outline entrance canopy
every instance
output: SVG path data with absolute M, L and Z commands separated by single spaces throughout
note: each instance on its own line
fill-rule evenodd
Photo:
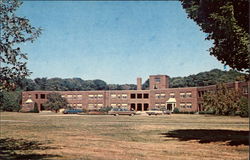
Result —
M 176 103 L 176 99 L 174 98 L 170 98 L 165 102 L 168 103 Z
M 28 101 L 25 101 L 26 104 L 31 103 L 32 103 L 34 102 L 30 99 L 26 100 Z

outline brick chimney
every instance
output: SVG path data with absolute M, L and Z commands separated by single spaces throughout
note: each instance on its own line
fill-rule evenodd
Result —
M 142 78 L 138 77 L 140 78 L 137 78 L 137 90 L 142 90 Z

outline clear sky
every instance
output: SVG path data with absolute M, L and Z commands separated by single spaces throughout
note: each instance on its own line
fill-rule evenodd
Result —
M 17 14 L 29 18 L 33 26 L 44 28 L 40 38 L 31 44 L 27 43 L 22 49 L 29 54 L 28 67 L 33 73 L 30 78 L 43 77 L 52 77 L 69 78 L 78 77 L 84 79 L 101 79 L 109 83 L 123 84 L 126 83 L 136 83 L 136 77 L 142 77 L 143 82 L 147 79 L 149 75 L 158 74 L 165 74 L 171 77 L 182 76 L 186 76 L 204 71 L 208 71 L 215 68 L 223 69 L 223 65 L 214 57 L 210 56 L 208 50 L 212 45 L 212 41 L 205 41 L 205 33 L 203 33 L 193 20 L 187 18 L 187 15 L 179 2 L 175 1 L 165 1 L 157 2 L 141 1 L 137 2 L 133 1 L 122 1 L 118 2 L 110 1 L 106 2 L 90 1 L 61 1 L 45 2 L 25 1 L 20 9 L 19 7 Z

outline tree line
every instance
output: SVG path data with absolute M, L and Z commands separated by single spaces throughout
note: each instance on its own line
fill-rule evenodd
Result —
M 209 71 L 203 72 L 201 72 L 197 74 L 190 75 L 186 77 L 170 77 L 169 81 L 170 88 L 190 87 L 206 86 L 211 85 L 215 85 L 219 83 L 224 83 L 238 81 L 244 81 L 248 79 L 246 74 L 233 70 L 232 69 L 228 71 L 223 71 L 218 69 L 214 69 Z M 149 80 L 147 80 L 142 86 L 143 89 L 148 89 L 149 87 Z
M 64 79 L 60 78 L 36 78 L 34 79 L 23 79 L 21 82 L 18 90 L 29 91 L 39 90 L 58 91 L 78 91 L 101 90 L 134 90 L 138 87 L 134 84 L 108 84 L 104 81 L 99 79 L 93 80 L 84 80 L 80 78 L 68 78 Z M 219 83 L 231 82 L 236 81 L 242 81 L 246 80 L 246 74 L 241 73 L 233 70 L 226 71 L 222 71 L 218 69 L 214 69 L 207 72 L 201 72 L 195 75 L 191 75 L 186 77 L 176 77 L 170 78 L 170 88 L 188 87 L 192 87 L 212 85 Z M 146 80 L 141 87 L 144 89 L 149 89 L 149 80 Z

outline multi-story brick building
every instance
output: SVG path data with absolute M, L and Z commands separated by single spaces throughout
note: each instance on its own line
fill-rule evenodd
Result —
M 142 90 L 142 78 L 137 78 L 137 90 L 112 90 L 90 91 L 30 91 L 22 92 L 22 110 L 27 111 L 34 108 L 35 102 L 40 110 L 44 110 L 43 104 L 47 101 L 47 94 L 54 92 L 61 94 L 61 96 L 66 98 L 68 102 L 68 105 L 74 108 L 82 108 L 91 110 L 94 109 L 98 109 L 104 107 L 118 107 L 125 108 L 138 111 L 145 111 L 151 108 L 161 108 L 163 107 L 171 111 L 177 108 L 181 111 L 198 111 L 203 110 L 202 106 L 203 102 L 202 97 L 204 93 L 210 90 L 214 90 L 216 87 L 215 85 L 199 87 L 172 88 L 169 88 L 169 77 L 165 75 L 151 75 L 149 79 L 149 90 Z M 248 94 L 248 82 L 233 82 L 231 83 L 226 83 L 227 88 L 234 88 L 242 93 L 242 95 L 247 96 Z

